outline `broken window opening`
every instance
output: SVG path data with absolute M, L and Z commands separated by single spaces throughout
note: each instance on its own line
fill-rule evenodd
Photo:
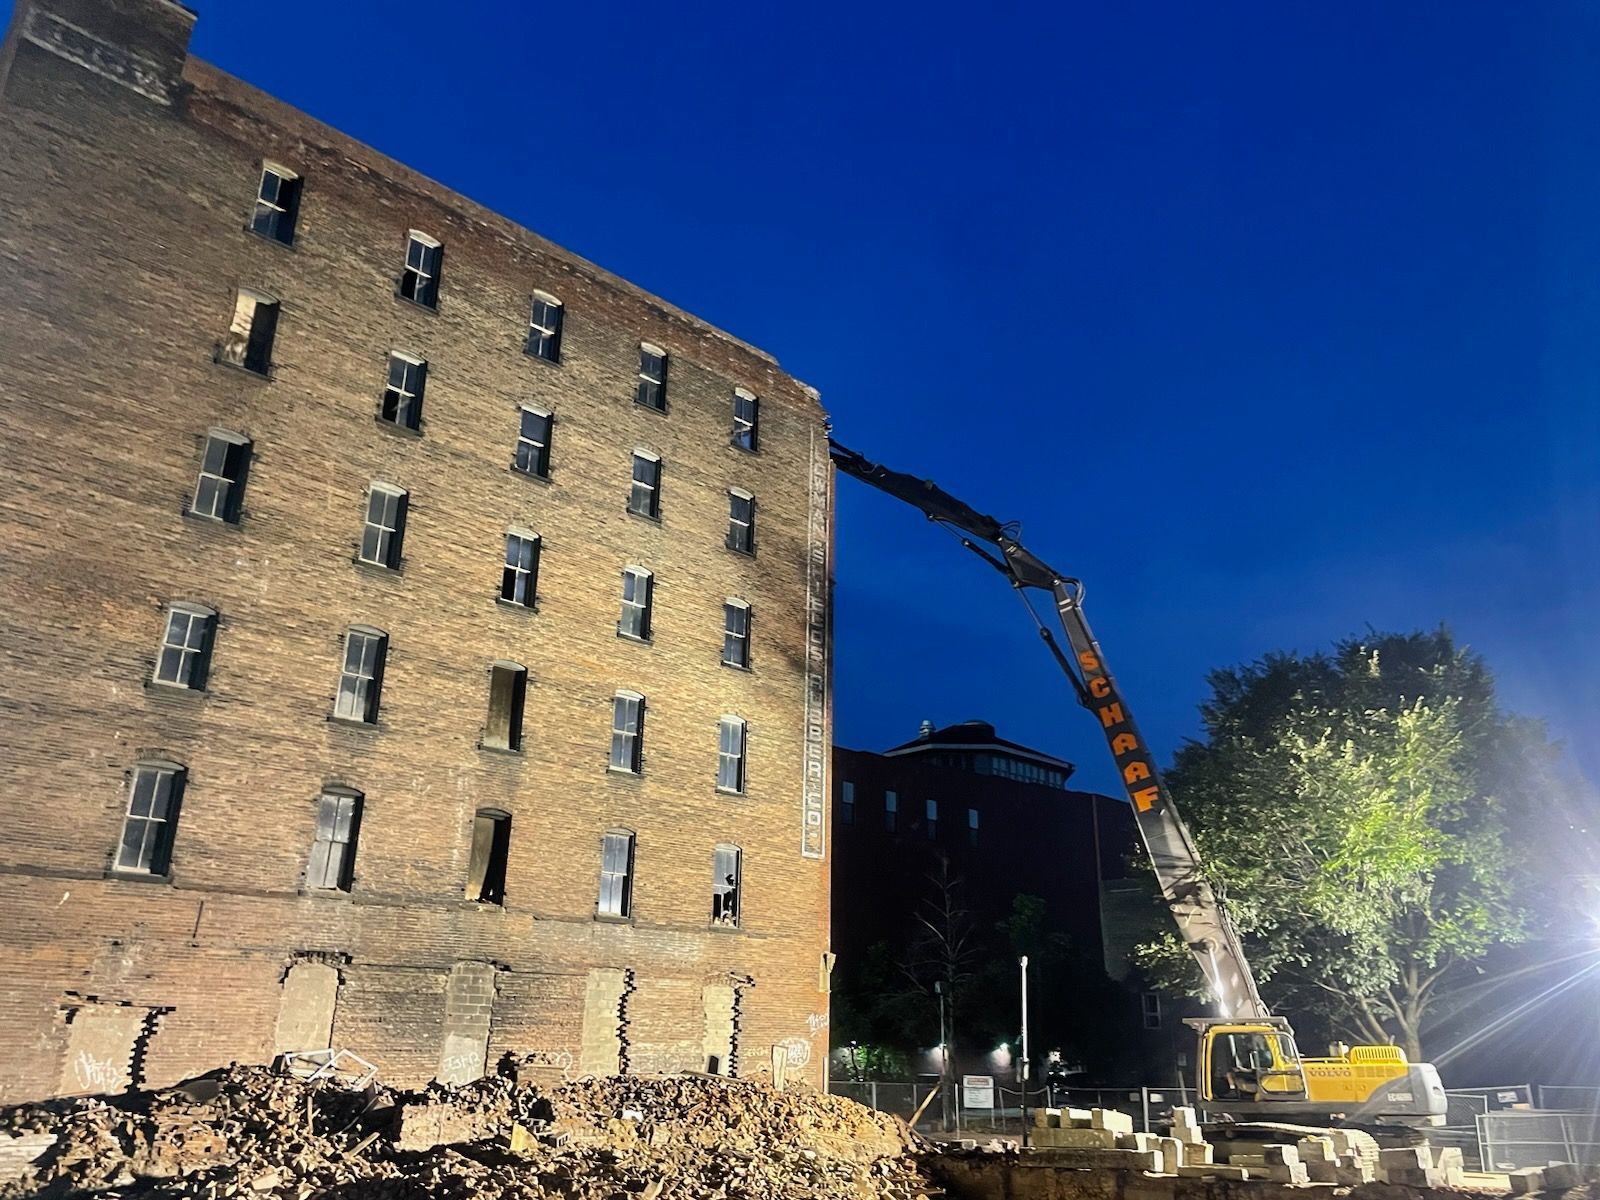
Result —
M 642 770 L 642 730 L 645 701 L 641 694 L 629 692 L 618 692 L 614 698 L 614 711 L 610 758 L 610 768 L 637 774 Z
M 597 911 L 601 916 L 626 917 L 631 914 L 631 889 L 634 853 L 634 834 L 624 830 L 611 830 L 603 834 L 602 865 Z
M 264 163 L 250 227 L 253 232 L 284 245 L 293 245 L 302 181 L 297 174 L 277 164 Z
M 238 523 L 251 450 L 251 442 L 240 435 L 225 431 L 211 431 L 207 436 L 191 511 L 194 515 L 230 523 Z
M 307 870 L 307 886 L 315 889 L 351 891 L 355 850 L 363 799 L 361 793 L 343 788 L 333 787 L 324 790 L 319 799 L 317 826 Z
M 156 682 L 196 690 L 204 690 L 209 654 L 216 616 L 215 610 L 188 603 L 173 603 L 169 608 L 154 676 Z
M 176 825 L 186 771 L 180 764 L 165 762 L 138 763 L 132 773 L 121 838 L 113 868 L 122 872 L 160 876 L 168 875 Z
M 563 306 L 558 299 L 536 291 L 531 299 L 527 353 L 550 362 L 559 362 Z
M 277 300 L 268 295 L 240 288 L 237 292 L 234 311 L 229 330 L 217 353 L 217 361 L 266 377 L 271 373 L 271 356 L 280 306 Z
M 420 414 L 424 397 L 427 369 L 426 361 L 391 351 L 388 362 L 388 380 L 381 403 L 380 416 L 384 422 L 413 431 L 420 430 Z
M 408 493 L 385 483 L 374 482 L 369 489 L 367 510 L 359 556 L 361 561 L 395 570 L 400 566 L 406 516 L 408 508 Z
M 500 598 L 503 602 L 531 609 L 536 606 L 537 581 L 542 540 L 538 535 L 527 532 L 509 531 L 506 537 L 505 552 Z
M 513 464 L 516 470 L 540 478 L 548 478 L 553 417 L 549 412 L 523 406 L 520 410 L 519 434 Z
M 664 412 L 666 408 L 667 355 L 665 351 L 647 344 L 641 344 L 639 374 L 636 397 L 638 403 L 654 410 Z
M 747 725 L 742 719 L 732 716 L 723 716 L 719 723 L 719 755 L 717 785 L 719 791 L 743 794 L 745 790 Z
M 504 903 L 511 822 L 511 815 L 503 810 L 479 808 L 474 817 L 472 845 L 464 897 L 469 901 L 499 905 Z
M 408 238 L 405 266 L 399 284 L 399 295 L 429 309 L 437 308 L 439 279 L 443 248 L 437 240 L 416 231 L 411 231 Z
M 344 658 L 334 712 L 336 718 L 374 725 L 377 720 L 384 662 L 386 657 L 387 635 L 377 630 L 352 626 L 346 633 Z
M 645 641 L 650 640 L 653 591 L 653 574 L 644 568 L 629 566 L 623 572 L 622 605 L 618 628 L 619 635 Z
M 527 669 L 516 663 L 498 662 L 491 666 L 488 722 L 485 729 L 484 744 L 492 748 L 519 751 L 522 746 L 522 734 L 527 676 Z
M 719 844 L 714 851 L 713 878 L 711 905 L 711 920 L 713 924 L 737 928 L 740 918 L 741 865 L 742 853 L 738 846 Z

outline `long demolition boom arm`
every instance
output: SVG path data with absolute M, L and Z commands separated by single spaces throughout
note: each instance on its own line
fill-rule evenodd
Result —
M 907 503 L 960 536 L 962 544 L 1007 576 L 1015 588 L 1050 592 L 1071 653 L 1064 653 L 1051 630 L 1040 622 L 1040 634 L 1069 679 L 1081 703 L 1096 715 L 1117 765 L 1164 899 L 1186 944 L 1199 965 L 1225 1018 L 1256 1018 L 1270 1015 L 1258 992 L 1232 923 L 1204 875 L 1193 841 L 1158 774 L 1156 764 L 1116 686 L 1082 611 L 1083 584 L 1052 569 L 1021 545 L 1011 527 L 977 511 L 927 480 L 890 470 L 830 440 L 830 455 L 837 469 Z

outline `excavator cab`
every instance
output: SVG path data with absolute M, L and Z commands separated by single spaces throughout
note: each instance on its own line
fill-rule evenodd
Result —
M 1188 1021 L 1199 1032 L 1199 1081 L 1203 1100 L 1220 1105 L 1306 1101 L 1308 1092 L 1304 1067 L 1287 1024 L 1279 1021 L 1225 1021 L 1201 1019 Z

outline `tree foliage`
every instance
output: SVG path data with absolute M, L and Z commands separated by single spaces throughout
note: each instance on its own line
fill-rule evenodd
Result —
M 1207 873 L 1226 899 L 1262 988 L 1281 1008 L 1316 1019 L 1335 1035 L 1358 1041 L 1395 1041 L 1420 1057 L 1424 1029 L 1448 1012 L 1459 990 L 1479 973 L 1492 949 L 1527 937 L 1535 908 L 1527 859 L 1556 757 L 1540 726 L 1500 712 L 1486 665 L 1443 631 L 1377 635 L 1340 642 L 1330 654 L 1280 654 L 1211 675 L 1212 695 L 1202 708 L 1207 738 L 1181 748 L 1168 781 L 1202 853 Z M 1140 947 L 1139 962 L 1166 980 L 1199 992 L 1199 975 L 1174 937 Z

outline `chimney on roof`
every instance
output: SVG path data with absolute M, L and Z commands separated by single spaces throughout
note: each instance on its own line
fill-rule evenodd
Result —
M 935 726 L 931 720 L 925 719 L 921 722 L 919 730 L 919 739 L 924 740 L 930 739 L 935 730 Z

